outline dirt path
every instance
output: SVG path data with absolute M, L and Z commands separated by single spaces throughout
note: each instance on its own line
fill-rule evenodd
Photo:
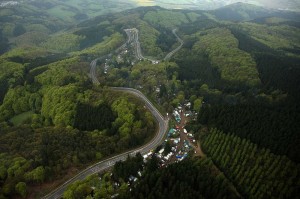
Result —
M 206 157 L 206 156 L 202 149 L 199 141 L 197 142 L 197 146 L 195 150 L 197 151 L 197 154 L 198 152 L 201 157 Z
M 181 117 L 182 119 L 180 125 L 180 133 L 182 142 L 184 141 L 182 140 L 187 140 L 192 147 L 195 151 L 195 152 L 194 156 L 205 157 L 206 157 L 205 153 L 202 151 L 201 146 L 199 140 L 196 145 L 195 143 L 191 142 L 190 138 L 183 132 L 184 126 L 185 126 L 187 122 L 188 124 L 188 119 L 184 114 L 185 110 L 183 110 L 182 114 L 181 112 Z

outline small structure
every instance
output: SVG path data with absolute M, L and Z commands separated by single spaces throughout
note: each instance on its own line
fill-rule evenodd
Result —
M 164 152 L 164 148 L 162 148 L 159 152 L 159 154 L 162 154 Z

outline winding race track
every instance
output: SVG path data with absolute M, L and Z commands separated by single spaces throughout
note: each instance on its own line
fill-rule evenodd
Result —
M 113 166 L 116 162 L 120 161 L 124 161 L 128 155 L 134 156 L 138 152 L 142 154 L 148 153 L 151 149 L 155 149 L 159 145 L 160 145 L 163 140 L 168 127 L 168 120 L 164 119 L 160 113 L 153 105 L 140 91 L 131 88 L 115 87 L 111 88 L 111 89 L 125 92 L 130 93 L 136 96 L 145 102 L 145 104 L 151 112 L 157 121 L 159 126 L 158 131 L 155 136 L 150 142 L 139 148 L 115 156 L 99 162 L 89 167 L 82 171 L 74 177 L 70 179 L 53 191 L 44 197 L 42 198 L 53 199 L 60 198 L 68 186 L 78 180 L 83 180 L 88 176 L 96 173 L 101 172 Z
M 120 161 L 124 161 L 128 155 L 132 156 L 138 153 L 145 154 L 160 145 L 163 141 L 168 128 L 168 119 L 165 119 L 155 107 L 147 98 L 144 94 L 137 90 L 132 88 L 118 87 L 111 87 L 110 89 L 118 91 L 126 92 L 134 95 L 145 102 L 145 104 L 149 110 L 158 122 L 158 130 L 155 136 L 151 141 L 144 145 L 139 148 L 108 158 L 93 165 L 85 169 L 58 187 L 50 193 L 42 198 L 47 199 L 54 199 L 61 198 L 64 192 L 68 186 L 78 180 L 83 180 L 88 176 L 96 173 L 101 172 L 113 166 L 116 162 Z M 136 53 L 137 59 L 146 59 L 142 54 L 138 37 L 138 29 L 127 29 L 125 31 L 129 39 L 118 49 L 124 48 L 128 43 L 134 42 Z M 94 59 L 90 64 L 90 77 L 92 80 L 93 84 L 99 84 L 96 74 L 96 68 L 98 59 Z M 183 41 L 177 36 L 175 28 L 173 32 L 177 39 L 180 43 L 180 46 L 175 49 L 168 54 L 163 60 L 167 60 L 182 47 Z M 154 61 L 149 59 L 147 60 Z
M 172 32 L 175 36 L 180 44 L 178 47 L 166 55 L 164 59 L 165 61 L 170 59 L 173 55 L 181 49 L 184 43 L 183 41 L 176 33 L 177 30 L 175 29 L 173 29 Z

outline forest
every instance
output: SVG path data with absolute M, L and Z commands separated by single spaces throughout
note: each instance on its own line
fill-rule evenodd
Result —
M 298 133 L 300 129 L 299 125 L 300 119 L 300 111 L 299 106 L 290 106 L 286 105 L 275 106 L 271 106 L 255 104 L 251 105 L 248 105 L 238 105 L 234 106 L 226 105 L 215 105 L 210 107 L 206 106 L 203 106 L 198 116 L 198 122 L 208 126 L 211 128 L 215 128 L 222 129 L 226 133 L 232 133 L 242 138 L 248 139 L 257 144 L 258 146 L 271 149 L 274 153 L 288 156 L 292 161 L 299 162 L 298 158 L 300 153 L 298 145 L 300 141 L 300 138 Z
M 76 110 L 75 120 L 74 123 L 74 127 L 80 130 L 88 131 L 92 131 L 97 129 L 100 130 L 106 129 L 110 129 L 111 127 L 112 122 L 116 119 L 113 112 L 110 107 L 106 104 L 100 104 L 99 106 L 95 107 L 91 106 L 87 104 L 78 104 Z M 102 116 L 105 115 L 105 117 Z
M 234 192 L 231 188 L 229 183 L 223 174 L 215 173 L 212 164 L 211 160 L 207 159 L 205 160 L 199 159 L 195 160 L 191 159 L 177 164 L 171 165 L 166 168 L 150 172 L 146 172 L 142 178 L 140 183 L 135 186 L 128 196 L 131 198 L 239 198 Z
M 100 182 L 98 176 L 94 175 L 82 181 L 78 181 L 72 184 L 64 193 L 65 198 L 89 197 L 98 198 L 98 197 L 107 198 L 117 194 L 119 198 L 240 198 L 224 174 L 217 172 L 211 159 L 205 159 L 191 158 L 179 163 L 171 165 L 166 168 L 159 168 L 155 157 L 154 157 L 146 163 L 143 162 L 143 158 L 139 153 L 134 157 L 128 157 L 126 161 L 116 163 L 111 172 L 107 172 L 100 175 Z M 133 176 L 137 176 L 139 182 L 135 183 L 128 180 Z M 138 174 L 142 169 L 144 167 L 140 177 Z M 92 185 L 94 189 L 89 189 Z M 129 185 L 125 182 L 130 182 Z
M 101 56 L 115 48 L 121 41 L 121 34 L 115 34 L 95 45 L 82 51 L 78 51 L 73 55 L 67 55 L 60 52 L 53 55 L 44 51 L 40 51 L 36 48 L 17 48 L 1 55 L 1 81 L 5 83 L 1 85 L 1 97 L 0 115 L 1 181 L 0 197 L 5 198 L 26 197 L 30 196 L 39 197 L 45 195 L 45 189 L 37 189 L 38 186 L 48 183 L 58 184 L 64 179 L 75 174 L 81 169 L 92 163 L 103 159 L 110 155 L 119 153 L 142 144 L 152 136 L 156 129 L 156 123 L 151 114 L 143 108 L 143 104 L 137 99 L 129 95 L 99 88 L 95 90 L 88 77 L 89 64 L 87 54 L 91 56 Z M 92 116 L 95 123 L 90 123 Z M 103 110 L 110 114 L 104 114 Z
M 257 68 L 260 75 L 260 78 L 264 88 L 272 90 L 273 89 L 279 89 L 289 93 L 289 97 L 296 101 L 299 99 L 299 87 L 296 85 L 299 85 L 299 79 L 296 77 L 299 77 L 300 73 L 299 57 L 295 56 L 291 56 L 283 55 L 282 51 L 277 51 L 269 46 L 254 39 L 243 30 L 236 27 L 231 27 L 231 31 L 238 40 L 239 42 L 239 48 L 251 54 L 254 58 L 257 64 Z M 295 50 L 289 49 L 286 53 L 292 53 L 297 54 L 296 46 Z M 287 78 L 290 81 L 286 81 Z M 285 37 L 288 33 L 287 31 Z
M 1 162 L 0 160 L 1 175 L 2 197 L 13 197 L 21 194 L 14 189 L 21 181 L 26 188 L 26 194 L 30 193 L 31 189 L 45 182 L 53 182 L 69 174 L 69 172 L 74 173 L 74 168 L 80 169 L 93 162 L 101 160 L 106 157 L 140 145 L 150 138 L 155 130 L 155 122 L 151 115 L 148 111 L 141 107 L 141 103 L 135 98 L 116 93 L 111 94 L 108 91 L 104 94 L 111 97 L 106 104 L 100 104 L 95 108 L 91 106 L 80 113 L 76 114 L 74 127 L 68 126 L 64 127 L 59 125 L 55 126 L 42 127 L 41 120 L 36 113 L 32 117 L 31 121 L 27 119 L 26 123 L 16 127 L 12 127 L 1 123 L 0 147 L 1 151 Z M 95 112 L 101 109 L 110 112 L 111 118 L 101 112 Z M 86 114 L 95 119 L 96 123 L 89 123 L 89 118 L 84 117 Z M 78 104 L 77 112 L 89 105 Z M 93 92 L 94 97 L 99 96 L 99 93 Z M 129 97 L 131 101 L 136 103 L 127 102 Z M 110 99 L 114 95 L 116 99 Z M 107 104 L 113 102 L 113 104 Z M 39 192 L 34 194 L 40 194 Z
M 236 186 L 238 190 L 244 197 L 249 198 L 296 198 L 299 186 L 299 167 L 285 156 L 275 155 L 269 149 L 260 147 L 247 139 L 243 139 L 233 134 L 226 134 L 216 129 L 211 129 L 203 139 L 203 148 L 207 154 L 208 153 L 212 160 Z

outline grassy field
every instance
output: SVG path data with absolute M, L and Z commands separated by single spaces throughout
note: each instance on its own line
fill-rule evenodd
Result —
M 21 124 L 27 119 L 31 117 L 34 113 L 31 111 L 27 111 L 29 112 L 25 112 L 15 116 L 13 118 L 12 117 L 10 121 L 16 126 L 20 125 Z

